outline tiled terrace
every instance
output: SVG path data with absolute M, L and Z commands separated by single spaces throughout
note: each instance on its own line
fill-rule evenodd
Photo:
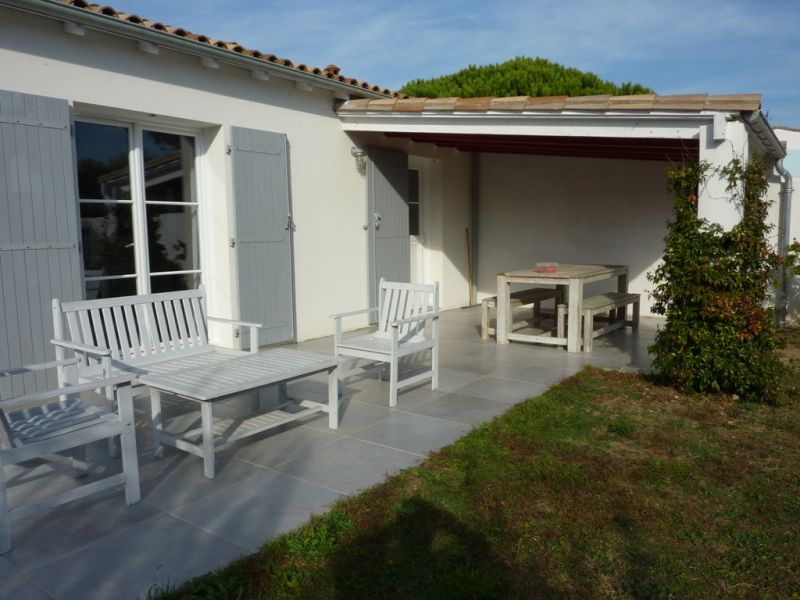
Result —
M 176 583 L 222 566 L 238 556 L 253 552 L 266 540 L 302 524 L 313 513 L 323 513 L 334 501 L 377 483 L 389 474 L 422 461 L 426 454 L 452 442 L 476 425 L 499 415 L 515 403 L 540 392 L 589 364 L 610 368 L 642 369 L 650 365 L 645 347 L 652 342 L 657 320 L 644 318 L 638 336 L 625 329 L 597 339 L 592 354 L 568 354 L 561 349 L 521 344 L 497 346 L 493 340 L 481 342 L 478 331 L 479 314 L 476 308 L 443 312 L 441 354 L 440 391 L 422 387 L 400 393 L 397 409 L 388 409 L 388 384 L 373 377 L 347 382 L 339 431 L 328 430 L 326 416 L 229 447 L 217 454 L 217 479 L 205 480 L 200 459 L 168 448 L 165 458 L 154 461 L 149 426 L 149 405 L 143 398 L 136 404 L 143 501 L 127 508 L 119 491 L 107 492 L 15 523 L 12 529 L 14 550 L 0 558 L 0 598 L 19 600 L 47 598 L 92 599 L 145 597 L 151 586 Z M 10 473 L 10 500 L 38 497 L 76 485 L 67 461 L 55 472 L 52 462 Z M 307 380 L 289 386 L 290 394 L 325 398 L 324 381 Z M 109 459 L 103 444 L 91 449 L 99 472 L 119 469 L 119 461 Z M 300 344 L 301 349 L 330 353 L 333 341 L 329 337 Z M 193 422 L 195 413 L 184 413 L 178 420 Z

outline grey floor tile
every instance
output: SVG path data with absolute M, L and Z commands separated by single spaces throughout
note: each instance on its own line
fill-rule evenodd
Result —
M 153 586 L 176 585 L 187 579 L 221 567 L 237 557 L 247 553 L 246 549 L 223 540 L 169 515 L 161 515 L 73 553 L 59 561 L 33 570 L 30 575 L 33 580 L 57 597 L 64 600 L 124 600 L 130 598 L 144 597 Z
M 140 476 L 143 502 L 164 511 L 168 511 L 232 484 L 262 472 L 264 468 L 251 463 L 235 459 L 233 449 L 217 453 L 215 465 L 216 469 L 216 477 L 212 481 L 203 476 L 203 462 L 201 458 L 172 448 L 167 447 L 164 458 L 152 459 L 140 466 Z
M 450 369 L 444 368 L 440 368 L 439 375 L 439 391 L 446 392 L 453 392 L 466 385 L 479 379 L 482 375 L 474 372 Z
M 124 494 L 121 489 L 102 492 L 64 505 L 49 512 L 33 515 L 12 523 L 13 549 L 3 557 L 20 570 L 26 571 L 59 560 L 76 549 L 93 544 L 124 529 L 134 528 L 144 521 L 156 515 L 161 511 L 142 502 L 132 506 L 125 505 Z
M 455 391 L 459 394 L 483 398 L 498 402 L 516 403 L 533 396 L 538 396 L 551 386 L 537 383 L 517 381 L 490 377 L 484 377 Z
M 342 399 L 339 409 L 339 428 L 335 431 L 340 434 L 350 434 L 371 425 L 392 414 L 392 410 L 388 408 L 388 397 L 386 397 L 386 406 L 375 404 L 356 402 L 346 398 Z M 319 413 L 303 423 L 307 426 L 324 431 L 330 431 L 328 424 L 328 415 L 324 413 Z
M 270 467 L 286 462 L 315 448 L 329 444 L 342 437 L 329 429 L 321 430 L 294 424 L 288 427 L 272 430 L 262 438 L 251 438 L 243 440 L 236 445 L 232 450 L 236 459 L 244 460 L 265 467 Z
M 0 600 L 49 600 L 53 597 L 46 593 L 2 558 L 0 558 Z
M 508 403 L 497 402 L 477 397 L 451 393 L 425 403 L 409 410 L 414 413 L 453 421 L 474 426 L 491 420 L 507 411 L 509 407 Z
M 369 404 L 389 408 L 389 381 L 380 381 L 374 379 L 363 379 L 354 381 L 348 380 L 343 390 L 343 400 L 351 400 L 356 403 Z M 414 406 L 429 399 L 425 394 L 424 390 L 430 390 L 430 382 L 425 382 L 413 387 L 403 389 L 398 392 L 398 406 Z
M 536 364 L 526 365 L 522 365 L 518 363 L 500 365 L 496 370 L 492 371 L 489 376 L 494 378 L 505 379 L 543 384 L 548 386 L 553 385 L 581 370 L 582 366 L 576 366 L 564 368 L 557 368 L 542 366 Z
M 325 447 L 310 452 L 275 468 L 281 472 L 349 494 L 372 486 L 383 481 L 387 475 L 418 463 L 423 457 L 356 439 L 345 438 Z
M 172 513 L 180 518 L 239 545 L 255 550 L 267 540 L 291 530 L 304 523 L 311 515 L 324 513 L 342 495 L 327 488 L 300 480 L 278 472 L 270 470 L 209 495 L 199 500 L 181 507 Z
M 374 442 L 393 448 L 424 455 L 451 443 L 460 437 L 470 429 L 469 425 L 420 415 L 400 412 L 396 412 L 385 419 L 356 433 L 353 437 Z

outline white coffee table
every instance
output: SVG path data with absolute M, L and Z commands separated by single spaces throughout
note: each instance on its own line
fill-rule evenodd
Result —
M 164 444 L 204 458 L 204 475 L 212 480 L 216 474 L 214 453 L 216 448 L 308 416 L 318 412 L 328 412 L 330 429 L 338 429 L 337 357 L 284 348 L 237 357 L 211 364 L 166 373 L 141 375 L 136 382 L 150 387 L 152 419 L 157 457 L 162 455 Z M 276 384 L 281 384 L 323 372 L 328 372 L 328 403 L 306 400 L 290 399 L 267 412 L 239 419 L 214 419 L 212 413 L 214 404 L 245 392 Z M 175 435 L 164 431 L 161 406 L 161 392 L 166 392 L 200 403 L 201 427 Z M 286 410 L 291 404 L 298 410 L 291 412 Z

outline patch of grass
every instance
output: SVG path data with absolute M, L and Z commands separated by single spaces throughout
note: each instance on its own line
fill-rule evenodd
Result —
M 501 417 L 478 428 L 422 463 L 355 497 L 344 500 L 303 527 L 269 542 L 257 553 L 161 595 L 162 600 L 285 598 L 525 598 L 537 597 L 695 598 L 792 597 L 800 588 L 800 419 L 796 400 L 779 406 L 744 404 L 730 397 L 685 395 L 636 375 L 588 368 L 540 396 L 518 404 Z

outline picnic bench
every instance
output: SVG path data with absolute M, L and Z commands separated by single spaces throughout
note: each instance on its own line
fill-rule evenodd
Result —
M 582 307 L 583 313 L 583 351 L 588 352 L 592 351 L 593 339 L 627 325 L 632 327 L 632 331 L 638 331 L 640 312 L 640 295 L 626 292 L 610 292 L 583 299 Z M 608 313 L 608 324 L 597 329 L 593 328 L 595 315 Z M 626 320 L 626 309 L 628 305 L 632 305 L 632 320 Z
M 541 315 L 541 303 L 547 300 L 553 299 L 556 305 L 563 303 L 564 299 L 563 288 L 559 287 L 553 288 L 546 288 L 537 287 L 515 291 L 510 294 L 510 300 L 512 307 L 519 306 L 533 305 L 533 316 L 534 320 Z M 497 295 L 484 298 L 481 302 L 481 339 L 486 340 L 489 336 L 496 333 L 496 329 L 490 326 L 490 309 L 495 309 L 497 306 Z M 511 331 L 515 329 L 514 323 L 511 323 Z
M 206 372 L 219 373 L 219 379 L 229 378 L 228 367 L 233 368 L 235 359 L 258 353 L 258 323 L 212 317 L 206 315 L 204 290 L 202 286 L 194 290 L 61 303 L 57 298 L 52 301 L 56 355 L 57 361 L 65 362 L 71 352 L 77 360 L 75 364 L 58 368 L 59 385 L 90 382 L 122 373 L 135 375 L 134 384 L 147 385 L 145 378 L 172 373 L 182 373 L 189 377 L 199 378 Z M 264 380 L 263 365 L 253 364 L 246 369 L 239 364 L 236 386 L 239 393 L 273 384 L 281 384 L 292 379 L 319 372 L 314 361 L 309 362 L 307 372 L 301 372 L 289 361 L 282 372 L 279 363 L 270 363 L 269 380 Z M 219 347 L 209 342 L 209 322 L 217 322 L 250 330 L 249 351 Z M 157 439 L 160 415 L 160 399 L 151 395 L 154 424 Z M 179 395 L 199 399 L 202 389 L 182 389 Z M 113 407 L 113 390 L 109 387 L 105 393 L 108 404 Z M 336 406 L 318 408 L 336 414 Z M 336 364 L 332 363 L 322 370 L 335 371 Z M 334 395 L 329 401 L 337 404 L 338 398 Z

